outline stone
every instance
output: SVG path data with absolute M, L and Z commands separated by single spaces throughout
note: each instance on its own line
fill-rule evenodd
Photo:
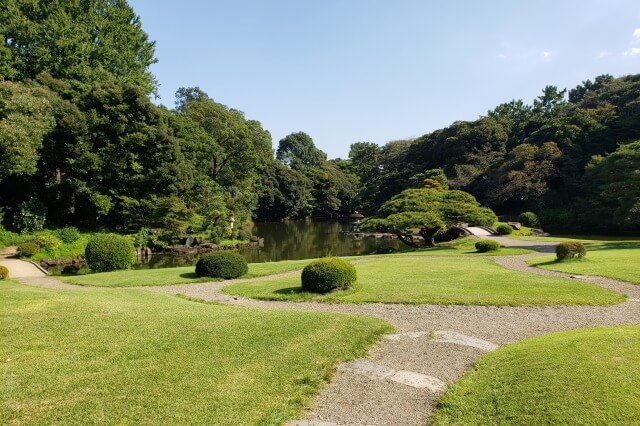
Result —
M 388 377 L 388 380 L 392 381 L 416 388 L 420 389 L 425 388 L 435 393 L 444 391 L 446 389 L 446 385 L 444 382 L 437 378 L 423 374 L 409 371 L 400 370 Z
M 367 360 L 362 359 L 358 359 L 342 365 L 341 370 L 361 375 L 376 380 L 381 380 L 386 378 L 395 373 L 395 370 Z
M 485 340 L 450 331 L 437 331 L 434 341 L 440 343 L 449 343 L 477 348 L 488 352 L 493 351 L 499 347 L 499 345 Z

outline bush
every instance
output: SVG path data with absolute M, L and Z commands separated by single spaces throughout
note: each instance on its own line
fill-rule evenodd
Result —
M 58 237 L 52 233 L 48 231 L 44 231 L 33 236 L 29 241 L 39 245 L 42 250 L 47 251 L 53 251 L 57 249 L 62 245 L 62 241 Z
M 135 262 L 136 256 L 135 249 L 131 240 L 123 236 L 115 234 L 97 234 L 90 239 L 85 249 L 85 258 L 88 265 L 93 271 L 98 272 L 127 269 L 131 267 Z
M 500 249 L 500 245 L 497 241 L 489 240 L 481 240 L 477 242 L 476 241 L 475 246 L 476 250 L 481 253 L 492 251 L 496 251 Z
M 555 252 L 558 260 L 567 260 L 577 258 L 581 258 L 586 255 L 586 249 L 584 245 L 580 242 L 568 241 L 570 242 L 563 242 L 557 245 L 555 249 Z
M 539 219 L 537 215 L 535 213 L 531 212 L 522 212 L 518 217 L 518 221 L 524 226 L 532 228 L 537 227 L 539 224 Z
M 513 230 L 513 229 L 510 225 L 506 224 L 499 224 L 496 228 L 496 232 L 500 235 L 508 235 L 512 234 Z
M 18 245 L 17 250 L 19 256 L 22 257 L 31 257 L 40 251 L 41 249 L 39 245 L 33 242 L 25 242 Z
M 219 252 L 210 253 L 203 255 L 198 261 L 195 270 L 197 276 L 204 277 L 211 277 L 229 279 L 238 278 L 248 272 L 248 267 L 246 259 L 238 253 L 226 251 L 217 251 Z
M 56 233 L 59 239 L 64 243 L 70 244 L 76 242 L 80 238 L 80 234 L 77 228 L 71 226 L 67 226 L 58 230 Z
M 0 265 L 0 280 L 2 280 L 9 277 L 9 272 L 8 268 L 2 265 Z
M 46 216 L 47 208 L 40 200 L 33 198 L 28 201 L 24 202 L 19 206 L 14 218 L 13 225 L 17 229 L 22 233 L 28 233 L 42 230 L 46 221 Z
M 302 282 L 302 287 L 304 291 L 316 293 L 326 293 L 335 289 L 345 289 L 351 286 L 357 279 L 356 271 L 353 265 L 340 259 L 334 258 L 324 258 L 312 262 L 303 269 L 301 278 Z

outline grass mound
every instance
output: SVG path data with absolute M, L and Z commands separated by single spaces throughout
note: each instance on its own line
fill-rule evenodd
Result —
M 587 329 L 550 334 L 512 344 L 485 356 L 478 362 L 476 367 L 455 384 L 440 401 L 434 425 L 471 425 L 504 424 L 536 425 L 547 424 L 635 424 L 640 418 L 640 351 L 640 326 Z
M 0 285 L 0 322 L 3 389 L 1 394 L 0 415 L 4 424 L 209 424 L 224 425 L 280 424 L 297 417 L 339 361 L 361 356 L 367 346 L 392 327 L 379 320 L 360 316 L 253 309 L 192 302 L 176 297 L 129 289 L 85 289 L 61 291 L 24 286 L 8 281 Z
M 355 265 L 358 278 L 358 283 L 349 290 L 321 295 L 302 291 L 299 276 L 275 279 L 271 281 L 247 282 L 237 283 L 224 288 L 223 293 L 266 300 L 315 301 L 338 303 L 378 303 L 501 305 L 553 305 L 558 304 L 603 305 L 621 302 L 626 298 L 618 293 L 592 284 L 574 280 L 523 273 L 500 267 L 489 259 L 481 257 L 451 257 L 439 258 L 425 257 L 381 256 L 364 260 Z

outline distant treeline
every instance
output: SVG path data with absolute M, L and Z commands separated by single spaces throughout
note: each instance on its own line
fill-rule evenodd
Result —
M 270 133 L 239 111 L 216 102 L 197 87 L 178 89 L 175 109 L 158 106 L 151 101 L 158 84 L 148 67 L 155 61 L 154 46 L 131 7 L 124 1 L 97 0 L 58 2 L 6 1 L 0 12 L 0 190 L 3 225 L 21 230 L 46 218 L 48 226 L 72 225 L 88 229 L 103 228 L 132 231 L 145 227 L 167 230 L 167 242 L 192 232 L 213 238 L 247 237 L 244 227 L 250 219 L 275 220 L 312 216 L 337 217 L 358 210 L 371 215 L 385 200 L 407 188 L 420 186 L 433 169 L 443 169 L 451 187 L 468 191 L 499 213 L 518 213 L 530 209 L 540 214 L 544 226 L 554 231 L 640 231 L 640 141 L 640 109 L 640 75 L 615 78 L 604 74 L 567 92 L 548 85 L 531 106 L 519 101 L 502 104 L 475 122 L 458 122 L 414 140 L 391 142 L 383 146 L 365 142 L 352 144 L 348 159 L 329 160 L 306 133 L 296 132 L 282 139 L 274 151 Z

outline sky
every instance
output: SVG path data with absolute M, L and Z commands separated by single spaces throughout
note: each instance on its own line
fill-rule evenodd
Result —
M 361 141 L 383 144 L 392 140 L 414 138 L 460 120 L 474 120 L 501 103 L 520 98 L 529 104 L 549 84 L 568 89 L 605 72 L 617 76 L 640 72 L 640 3 L 636 0 L 439 1 L 417 0 L 185 0 L 177 1 L 129 0 L 151 39 L 156 41 L 157 63 L 151 67 L 160 84 L 158 102 L 173 108 L 177 88 L 198 86 L 216 101 L 245 112 L 246 118 L 258 120 L 272 135 L 274 148 L 285 135 L 302 130 L 310 135 L 318 147 L 332 157 L 347 157 L 350 144 Z

